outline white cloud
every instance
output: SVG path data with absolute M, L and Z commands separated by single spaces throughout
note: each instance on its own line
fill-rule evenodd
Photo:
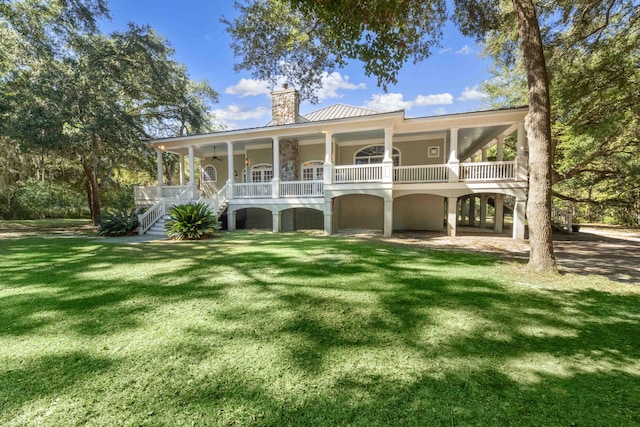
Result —
M 236 95 L 240 97 L 263 95 L 269 95 L 271 92 L 268 82 L 259 80 L 242 78 L 236 85 L 227 87 L 225 90 L 225 94 Z
M 380 111 L 393 111 L 403 109 L 410 109 L 413 103 L 410 101 L 405 101 L 403 98 L 403 94 L 397 93 L 389 93 L 385 94 L 373 94 L 371 98 L 365 105 L 365 107 L 373 110 Z
M 235 104 L 231 104 L 225 109 L 218 109 L 214 110 L 214 114 L 217 120 L 221 121 L 226 123 L 230 121 L 238 121 L 255 120 L 264 118 L 270 111 L 267 107 L 260 107 L 256 109 L 250 109 L 239 106 Z
M 455 52 L 457 54 L 464 55 L 468 55 L 474 53 L 474 50 L 469 46 L 465 44 L 462 48 Z
M 397 93 L 389 93 L 387 94 L 374 94 L 371 98 L 365 105 L 366 108 L 372 109 L 378 111 L 394 111 L 402 109 L 409 110 L 414 106 L 422 107 L 426 106 L 443 105 L 453 104 L 453 96 L 448 93 L 425 95 L 419 95 L 413 100 L 405 100 L 403 94 Z
M 447 53 L 453 51 L 453 48 L 443 48 L 438 51 L 439 54 L 442 54 Z
M 436 109 L 435 112 L 436 115 L 443 115 L 447 114 L 447 112 L 446 108 L 442 107 L 440 107 Z
M 337 72 L 333 72 L 329 74 L 325 72 L 322 78 L 322 88 L 318 91 L 317 95 L 320 100 L 340 97 L 337 91 L 341 89 L 346 90 L 350 90 L 365 89 L 366 87 L 365 83 L 356 84 L 350 83 L 348 75 L 343 76 Z
M 414 105 L 419 106 L 425 106 L 440 105 L 453 104 L 453 96 L 449 93 L 441 93 L 443 94 L 422 95 L 418 95 L 414 101 Z
M 462 95 L 456 99 L 463 102 L 470 101 L 474 101 L 481 100 L 489 95 L 485 93 L 480 91 L 478 85 L 471 87 L 465 87 L 464 91 L 460 94 Z

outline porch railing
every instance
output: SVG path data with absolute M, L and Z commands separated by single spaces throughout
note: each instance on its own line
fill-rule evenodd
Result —
M 441 164 L 437 165 L 409 166 L 400 166 L 394 168 L 394 182 L 401 183 L 419 183 L 442 182 L 447 182 L 449 175 L 449 167 L 445 164 Z
M 142 235 L 159 219 L 166 213 L 166 207 L 165 200 L 166 199 L 162 198 L 157 202 L 143 214 L 138 215 L 139 226 L 138 229 L 139 234 Z
M 383 182 L 383 164 L 368 164 L 366 165 L 358 165 L 334 166 L 334 170 L 333 183 L 339 184 L 344 183 L 373 182 Z
M 184 185 L 180 186 L 162 186 L 161 189 L 161 194 L 160 196 L 164 198 L 179 198 L 179 196 L 189 188 L 189 185 Z
M 134 186 L 134 200 L 138 203 L 144 202 L 153 203 L 157 202 L 160 198 L 158 194 L 160 189 L 156 186 Z
M 186 186 L 182 186 L 180 187 L 184 187 L 182 191 L 178 193 L 175 197 L 176 198 L 178 203 L 187 203 L 191 201 L 194 197 L 195 192 L 196 188 L 195 183 Z
M 242 199 L 243 198 L 270 198 L 272 195 L 272 182 L 262 182 L 258 183 L 233 183 L 233 197 Z
M 516 177 L 516 161 L 499 161 L 497 162 L 483 162 L 461 163 L 460 166 L 460 181 L 486 181 L 509 180 L 514 180 Z
M 324 194 L 324 186 L 323 181 L 286 181 L 280 183 L 280 197 L 322 197 Z

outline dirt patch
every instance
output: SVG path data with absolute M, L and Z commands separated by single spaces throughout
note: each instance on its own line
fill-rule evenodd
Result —
M 577 274 L 595 274 L 604 276 L 614 281 L 625 283 L 640 284 L 640 230 L 625 229 L 614 227 L 592 226 L 582 226 L 579 233 L 554 233 L 554 248 L 559 267 L 563 272 Z M 529 245 L 527 241 L 515 240 L 510 237 L 508 229 L 504 234 L 497 235 L 489 231 L 479 231 L 478 229 L 462 228 L 459 236 L 452 238 L 443 233 L 433 232 L 394 232 L 393 236 L 383 240 L 397 244 L 428 248 L 477 252 L 491 254 L 510 260 L 527 261 L 529 254 Z M 343 230 L 340 234 L 363 238 L 372 238 L 383 239 L 380 231 L 360 230 Z

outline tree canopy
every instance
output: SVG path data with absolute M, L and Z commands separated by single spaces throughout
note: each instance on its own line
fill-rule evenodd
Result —
M 39 6 L 26 0 L 2 4 L 2 23 L 0 30 L 9 37 L 1 42 L 9 45 L 8 38 L 17 43 L 11 58 L 4 58 L 2 62 L 0 113 L 0 135 L 7 141 L 18 144 L 21 152 L 45 153 L 78 162 L 84 172 L 93 222 L 97 224 L 100 214 L 100 188 L 111 180 L 116 169 L 126 167 L 134 170 L 146 167 L 153 159 L 152 153 L 142 142 L 152 136 L 165 136 L 173 127 L 173 135 L 183 134 L 189 130 L 204 131 L 211 126 L 211 103 L 217 101 L 217 92 L 205 81 L 196 83 L 189 79 L 186 68 L 172 59 L 173 51 L 167 41 L 150 28 L 132 24 L 125 30 L 106 35 L 96 30 L 96 18 L 106 15 L 106 6 L 101 0 L 47 1 Z M 31 34 L 23 28 L 28 23 L 38 30 Z

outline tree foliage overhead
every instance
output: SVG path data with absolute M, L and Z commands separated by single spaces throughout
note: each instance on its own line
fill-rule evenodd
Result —
M 235 1 L 236 8 L 240 11 L 240 16 L 233 20 L 222 19 L 233 39 L 231 46 L 236 56 L 242 59 L 235 66 L 236 71 L 249 70 L 255 78 L 270 81 L 274 87 L 280 78 L 285 78 L 299 89 L 302 98 L 313 102 L 318 101 L 315 93 L 321 86 L 322 73 L 344 65 L 351 59 L 362 61 L 366 75 L 378 77 L 378 84 L 385 88 L 396 81 L 399 70 L 409 60 L 420 61 L 428 57 L 441 36 L 441 27 L 446 19 L 445 1 L 441 0 L 420 2 L 405 0 L 367 1 L 363 0 L 314 2 L 278 0 L 257 0 L 243 3 Z

